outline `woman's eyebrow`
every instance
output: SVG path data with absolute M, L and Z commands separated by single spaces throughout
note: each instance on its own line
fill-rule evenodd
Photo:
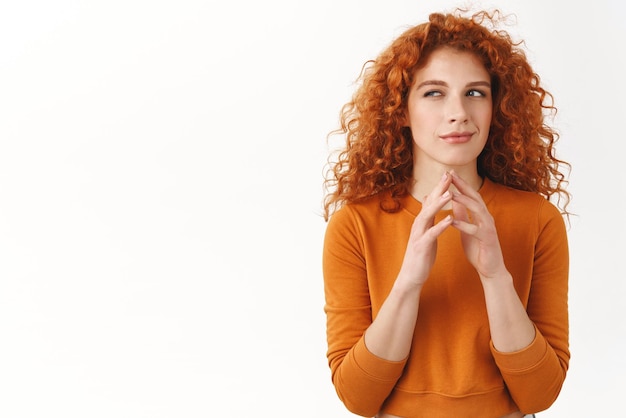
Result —
M 481 86 L 489 88 L 491 88 L 491 83 L 487 81 L 474 81 L 476 82 L 471 82 L 467 84 L 467 87 L 472 87 Z
M 448 85 L 445 81 L 439 80 L 426 80 L 418 85 L 417 88 L 418 89 L 424 86 L 432 85 L 441 86 L 448 86 Z
M 447 85 L 449 84 L 444 81 L 440 80 L 426 80 L 422 82 L 417 86 L 417 89 L 422 88 L 422 87 L 431 85 L 438 86 L 449 86 Z M 481 86 L 489 88 L 491 88 L 491 83 L 487 81 L 475 81 L 467 84 L 466 87 L 472 87 Z

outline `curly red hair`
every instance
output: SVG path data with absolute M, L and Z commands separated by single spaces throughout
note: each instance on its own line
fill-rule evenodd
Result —
M 557 204 L 564 215 L 571 196 L 565 189 L 567 182 L 561 168 L 570 166 L 555 156 L 554 144 L 559 138 L 558 133 L 546 123 L 546 116 L 557 114 L 552 95 L 540 86 L 540 77 L 533 71 L 519 43 L 513 42 L 509 33 L 495 29 L 502 16 L 498 9 L 492 12 L 482 11 L 467 17 L 462 16 L 464 11 L 459 9 L 456 13 L 445 14 L 434 13 L 429 16 L 429 21 L 406 30 L 374 60 L 367 61 L 359 78 L 361 83 L 351 100 L 343 106 L 340 116 L 341 127 L 330 134 L 344 134 L 347 146 L 338 154 L 336 163 L 329 162 L 327 175 L 324 182 L 327 192 L 324 201 L 324 216 L 327 221 L 331 214 L 344 204 L 359 201 L 384 191 L 389 192 L 395 203 L 395 207 L 382 207 L 389 212 L 399 210 L 399 197 L 407 194 L 412 183 L 413 157 L 411 132 L 403 123 L 408 93 L 417 69 L 424 64 L 433 50 L 445 46 L 474 53 L 481 59 L 491 77 L 493 96 L 493 113 L 488 140 L 478 159 L 478 173 L 495 182 L 518 189 L 539 193 L 549 199 L 553 196 L 558 197 Z

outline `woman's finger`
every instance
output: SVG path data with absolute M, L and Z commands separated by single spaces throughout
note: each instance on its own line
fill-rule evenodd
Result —
M 480 193 L 476 190 L 463 179 L 454 171 L 450 172 L 451 181 L 459 191 L 461 193 L 475 198 L 480 197 Z
M 472 236 L 476 234 L 477 233 L 479 228 L 478 225 L 469 222 L 463 221 L 455 217 L 452 223 L 454 227 L 461 231 L 462 232 Z
M 467 196 L 460 193 L 453 193 L 452 199 L 454 203 L 453 204 L 453 208 L 462 206 L 465 213 L 469 212 L 471 214 L 480 214 L 482 210 L 486 210 L 486 207 L 482 201 L 482 197 L 480 202 L 472 198 Z M 455 211 L 455 217 L 457 214 Z

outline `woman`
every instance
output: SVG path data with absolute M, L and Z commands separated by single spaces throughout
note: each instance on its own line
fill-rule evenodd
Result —
M 346 147 L 331 166 L 326 181 L 325 217 L 328 221 L 323 256 L 329 362 L 333 383 L 341 400 L 352 413 L 370 417 L 520 417 L 547 409 L 556 400 L 565 378 L 569 360 L 567 299 L 569 258 L 564 216 L 569 198 L 562 168 L 569 165 L 554 156 L 557 133 L 546 122 L 546 113 L 556 110 L 523 53 L 506 32 L 496 29 L 499 13 L 479 12 L 467 18 L 459 11 L 453 14 L 432 14 L 427 22 L 407 30 L 363 70 L 360 88 L 342 111 L 340 132 L 346 136 Z

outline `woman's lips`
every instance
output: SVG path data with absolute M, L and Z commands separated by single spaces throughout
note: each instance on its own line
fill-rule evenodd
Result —
M 453 134 L 449 134 L 441 136 L 439 137 L 445 142 L 455 144 L 464 143 L 469 142 L 471 139 L 473 134 L 469 133 L 455 133 Z

